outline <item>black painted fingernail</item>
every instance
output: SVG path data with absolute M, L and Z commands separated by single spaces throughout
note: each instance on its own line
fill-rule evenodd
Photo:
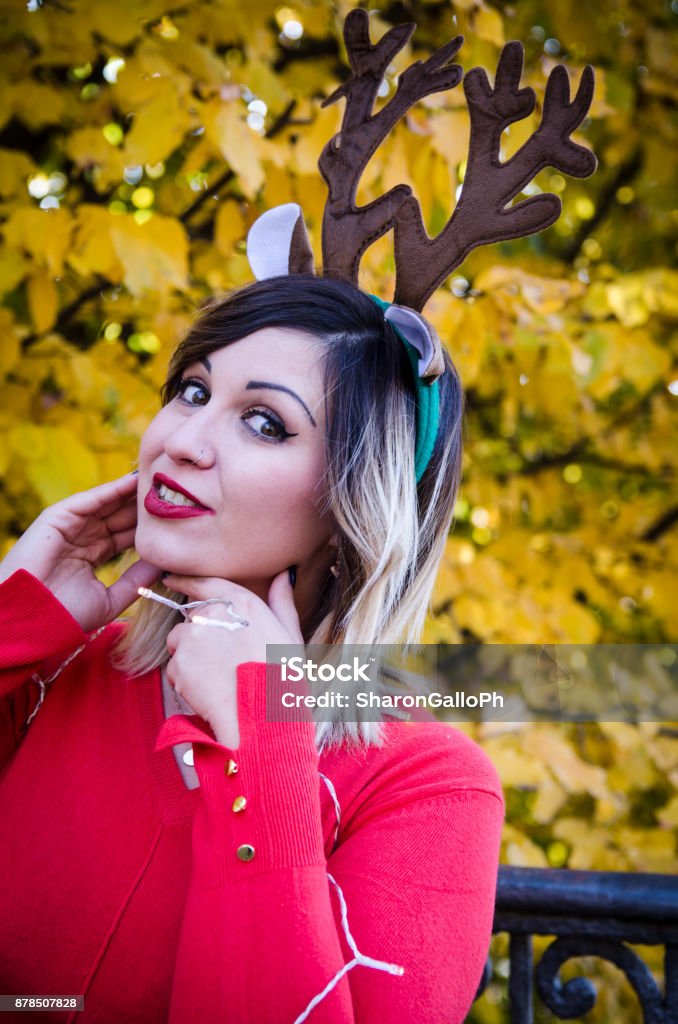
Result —
M 294 565 L 288 568 L 289 580 L 293 589 L 295 587 L 296 583 L 297 567 Z
M 138 475 L 139 471 L 138 469 L 137 469 L 133 471 L 132 470 L 130 475 Z

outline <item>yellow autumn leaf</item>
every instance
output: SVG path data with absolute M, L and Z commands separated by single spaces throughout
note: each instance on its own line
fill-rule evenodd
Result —
M 277 173 L 266 165 L 266 175 L 259 199 L 262 209 L 270 209 L 275 206 L 289 202 L 296 201 L 296 195 L 289 177 Z M 304 203 L 304 218 L 308 226 L 308 209 Z M 309 179 L 300 179 L 304 181 Z
M 172 79 L 178 87 L 182 87 L 186 80 L 181 68 L 171 62 L 165 46 L 159 47 L 157 41 L 151 38 L 143 37 L 133 54 L 126 57 L 124 66 L 119 69 L 114 89 L 117 104 L 121 110 L 133 112 L 151 102 L 157 91 L 160 80 L 164 78 Z M 190 91 L 190 83 L 186 83 Z
M 236 202 L 225 202 L 220 205 L 216 215 L 214 240 L 217 247 L 221 252 L 231 255 L 236 242 L 242 240 L 245 233 L 245 229 L 241 210 Z
M 624 851 L 634 869 L 638 871 L 675 873 L 676 855 L 676 837 L 671 831 L 642 829 L 626 826 L 622 826 L 615 830 L 615 841 Z
M 407 184 L 409 177 L 409 169 L 407 161 L 407 151 L 402 133 L 395 130 L 383 145 L 384 155 L 384 161 L 381 174 L 381 190 L 384 195 L 393 188 L 399 185 Z
M 451 171 L 468 158 L 468 154 L 470 123 L 467 110 L 443 110 L 432 112 L 429 118 L 429 122 L 432 132 L 431 143 L 433 147 L 446 161 Z
M 613 322 L 598 325 L 584 336 L 584 347 L 593 357 L 593 363 L 587 383 L 587 392 L 597 399 L 605 399 L 626 381 L 632 383 L 637 391 L 643 394 L 659 379 L 665 376 L 671 365 L 670 353 L 643 330 L 631 330 L 626 326 Z
M 502 832 L 502 862 L 514 866 L 547 868 L 549 863 L 543 849 L 510 824 L 505 823 Z
M 255 95 L 263 100 L 269 106 L 283 107 L 289 99 L 284 90 L 281 90 L 281 83 L 279 78 L 273 71 L 268 60 L 269 56 L 268 41 L 267 39 L 264 45 L 264 59 L 253 58 L 248 61 L 246 67 L 246 83 Z
M 125 46 L 141 34 L 142 28 L 136 8 L 132 5 L 122 4 L 115 0 L 98 0 L 88 10 L 87 23 L 90 31 L 120 46 Z
M 482 597 L 463 593 L 455 601 L 453 607 L 454 617 L 461 628 L 465 628 L 485 642 L 491 642 L 504 627 L 506 620 L 506 603 L 504 598 L 483 594 Z
M 20 421 L 30 419 L 32 406 L 33 396 L 30 388 L 26 382 L 16 383 L 9 378 L 3 384 L 3 400 L 0 409 L 0 425 L 11 426 Z
M 653 312 L 657 312 L 674 320 L 678 319 L 678 272 L 669 268 L 661 267 L 652 270 L 645 275 L 645 296 Z
M 43 459 L 45 452 L 44 431 L 33 423 L 18 423 L 9 431 L 8 444 L 9 450 L 20 458 L 29 461 L 35 459 Z
M 4 476 L 7 471 L 11 458 L 11 453 L 6 433 L 0 425 L 0 476 Z M 5 556 L 0 554 L 0 558 Z
M 454 644 L 462 642 L 462 635 L 457 626 L 452 616 L 448 613 L 444 613 L 428 617 L 425 624 L 422 642 L 426 644 Z
M 664 807 L 660 808 L 656 813 L 661 826 L 666 829 L 674 828 L 678 828 L 678 794 L 675 794 Z
M 474 25 L 475 32 L 479 38 L 489 42 L 498 47 L 503 47 L 505 40 L 502 17 L 500 11 L 487 7 L 483 7 L 475 12 Z
M 19 151 L 2 148 L 0 152 L 0 195 L 4 197 L 26 194 L 28 178 L 37 171 L 36 165 L 29 155 Z
M 445 561 L 441 566 L 436 577 L 436 582 L 433 595 L 433 606 L 437 608 L 444 603 L 448 602 L 458 596 L 462 589 L 462 582 L 458 573 L 454 567 Z
M 602 768 L 587 763 L 577 756 L 575 751 L 566 740 L 545 729 L 535 728 L 523 737 L 523 748 L 526 755 L 532 755 L 543 761 L 567 793 L 588 792 L 595 796 L 603 798 L 607 795 L 606 774 Z
M 324 208 L 327 200 L 327 187 L 319 174 L 291 178 L 292 190 L 292 200 L 302 206 L 307 227 L 313 243 L 314 228 L 320 236 Z
M 99 191 L 103 191 L 113 184 L 117 184 L 122 180 L 125 163 L 121 150 L 116 146 L 111 144 L 104 136 L 101 127 L 83 127 L 73 132 L 68 138 L 65 144 L 66 151 L 77 167 L 83 170 L 93 169 L 92 182 Z
M 661 771 L 669 774 L 674 773 L 678 773 L 678 737 L 674 736 L 669 736 L 657 735 L 654 739 L 647 741 L 647 749 L 654 762 Z
M 107 209 L 93 204 L 83 204 L 78 207 L 73 241 L 67 256 L 67 262 L 78 273 L 85 277 L 91 274 L 99 274 L 112 282 L 119 282 L 123 280 L 124 269 L 113 244 L 111 236 L 111 229 L 117 222 L 118 218 Z
M 522 748 L 521 738 L 511 735 L 487 739 L 483 745 L 485 750 L 492 761 L 500 777 L 503 788 L 519 787 L 538 788 L 549 783 L 549 776 L 545 765 L 536 758 L 529 755 Z
M 29 261 L 19 252 L 6 246 L 0 252 L 0 295 L 13 290 L 24 278 L 30 266 Z
M 613 824 L 619 821 L 621 817 L 628 813 L 629 802 L 625 793 L 613 792 L 606 797 L 597 799 L 594 815 L 595 822 L 600 825 L 608 825 Z
M 57 90 L 46 84 L 41 84 L 29 79 L 18 87 L 12 90 L 12 103 L 15 115 L 26 125 L 33 129 L 39 129 L 47 125 L 57 125 L 62 123 L 66 106 L 66 97 L 64 92 Z
M 290 165 L 290 147 L 284 143 L 283 137 L 274 140 L 261 136 L 258 139 L 258 150 L 263 164 L 269 163 L 280 171 L 286 172 Z
M 191 255 L 191 276 L 195 279 L 205 280 L 210 288 L 215 291 L 225 290 L 230 283 L 227 278 L 226 263 L 223 252 L 215 245 L 205 242 L 199 245 L 193 245 Z
M 520 268 L 495 263 L 481 272 L 476 278 L 475 285 L 480 291 L 511 295 L 519 295 L 529 309 L 534 312 L 548 315 L 562 310 L 568 301 L 584 292 L 583 284 L 575 280 L 549 277 L 526 272 Z
M 433 184 L 433 172 L 437 155 L 433 149 L 429 139 L 418 138 L 415 157 L 410 154 L 411 181 L 414 186 L 413 190 L 420 206 L 422 218 L 425 228 L 429 225 L 433 206 L 435 198 Z
M 63 270 L 64 257 L 69 248 L 72 231 L 73 219 L 69 211 L 65 209 L 52 209 L 44 210 L 33 207 L 20 207 L 12 213 L 3 227 L 5 242 L 10 246 L 29 253 L 39 265 L 46 266 L 54 276 L 60 276 Z
M 26 477 L 40 499 L 47 506 L 73 493 L 96 485 L 98 478 L 96 460 L 87 447 L 66 427 L 42 427 L 20 424 L 10 431 L 9 441 L 11 450 L 25 462 Z
M 8 309 L 0 308 L 0 379 L 4 378 L 17 362 L 21 352 L 19 339 L 16 333 L 13 317 Z
M 135 115 L 130 133 L 125 137 L 124 148 L 124 159 L 126 164 L 155 164 L 169 156 L 182 142 L 191 125 L 191 120 L 186 109 L 180 100 L 175 85 L 170 81 L 162 79 L 152 100 L 140 108 Z
M 165 293 L 174 288 L 185 289 L 188 283 L 188 244 L 184 229 L 176 219 L 157 215 L 140 225 L 130 216 L 120 215 L 111 226 L 111 238 L 116 255 L 124 268 L 124 283 L 135 296 L 151 290 Z
M 205 127 L 206 136 L 223 156 L 237 175 L 241 187 L 248 198 L 254 199 L 264 181 L 264 174 L 258 149 L 256 133 L 246 123 L 244 111 L 239 103 L 215 99 L 210 101 L 202 107 L 201 118 Z
M 608 773 L 608 780 L 611 787 L 616 790 L 628 791 L 634 788 L 639 789 L 649 789 L 660 781 L 660 777 L 649 756 L 643 749 L 639 748 L 632 751 L 627 751 L 624 757 L 611 766 Z
M 426 305 L 425 316 L 435 325 L 442 343 L 450 354 L 465 387 L 471 387 L 478 378 L 486 356 L 488 335 L 482 308 L 476 304 L 470 306 L 446 289 L 439 288 Z
M 322 109 L 316 102 L 311 115 L 312 123 L 306 126 L 307 130 L 298 134 L 290 154 L 291 168 L 297 175 L 318 175 L 318 160 L 323 149 L 333 136 L 339 132 L 341 126 L 340 113 L 336 104 Z
M 231 77 L 230 71 L 220 54 L 213 51 L 207 43 L 193 38 L 184 31 L 176 40 L 164 39 L 164 51 L 174 64 L 189 72 L 194 83 L 209 83 L 213 85 L 222 85 L 230 81 Z M 207 21 L 211 24 L 213 11 L 210 11 Z
M 531 817 L 540 824 L 547 824 L 552 821 L 567 799 L 567 792 L 551 778 L 546 778 L 541 783 L 538 789 L 537 798 L 531 809 Z
M 601 624 L 594 614 L 582 605 L 573 600 L 560 596 L 557 606 L 551 609 L 547 616 L 547 620 L 554 631 L 560 638 L 560 642 L 565 643 L 585 644 L 597 642 L 601 633 Z
M 598 834 L 592 834 L 587 831 L 585 837 L 574 847 L 568 860 L 568 868 L 578 870 L 626 871 L 631 867 L 629 860 L 624 851 L 616 848 L 608 839 L 606 833 Z
M 52 327 L 56 318 L 58 307 L 58 300 L 57 291 L 52 276 L 46 268 L 37 269 L 28 279 L 27 288 L 28 305 L 35 328 L 38 333 L 42 333 Z

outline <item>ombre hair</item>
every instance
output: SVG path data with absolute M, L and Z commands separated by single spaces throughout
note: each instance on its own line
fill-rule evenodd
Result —
M 405 645 L 405 652 L 420 639 L 451 524 L 461 476 L 464 397 L 459 377 L 446 352 L 444 374 L 439 378 L 440 425 L 432 457 L 417 486 L 414 468 L 416 409 L 412 370 L 403 344 L 374 301 L 349 282 L 307 274 L 292 274 L 253 282 L 208 303 L 173 354 L 161 395 L 163 406 L 173 399 L 186 369 L 198 359 L 267 326 L 300 330 L 316 338 L 322 354 L 326 411 L 326 509 L 334 516 L 341 540 L 338 578 L 329 573 L 306 644 Z M 140 603 L 113 652 L 114 665 L 132 676 L 147 672 L 169 661 L 165 638 L 183 617 L 180 613 L 151 601 Z M 345 721 L 339 708 L 315 726 L 317 749 L 346 742 L 380 745 L 383 741 L 381 722 Z M 186 598 L 156 582 L 153 589 L 182 603 Z

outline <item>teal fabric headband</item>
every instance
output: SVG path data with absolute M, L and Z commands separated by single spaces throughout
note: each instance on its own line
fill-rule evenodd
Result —
M 418 484 L 430 460 L 434 448 L 440 422 L 439 407 L 439 387 L 437 379 L 428 385 L 420 378 L 418 365 L 419 353 L 394 323 L 389 321 L 404 345 L 408 355 L 414 379 L 416 407 L 415 479 Z M 384 312 L 390 307 L 390 303 L 370 293 L 366 293 Z

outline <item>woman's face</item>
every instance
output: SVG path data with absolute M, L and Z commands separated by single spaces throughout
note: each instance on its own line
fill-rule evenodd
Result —
M 139 457 L 138 518 L 135 546 L 139 556 L 162 569 L 181 574 L 220 577 L 241 584 L 265 599 L 272 578 L 290 565 L 298 565 L 298 580 L 323 579 L 335 554 L 329 542 L 335 527 L 332 517 L 318 513 L 324 496 L 324 399 L 320 349 L 313 337 L 298 330 L 267 327 L 216 351 L 186 368 L 178 394 L 156 415 L 143 436 Z M 183 513 L 172 506 L 180 497 L 159 488 L 158 473 L 172 490 L 181 488 L 208 510 L 198 514 L 190 505 Z

